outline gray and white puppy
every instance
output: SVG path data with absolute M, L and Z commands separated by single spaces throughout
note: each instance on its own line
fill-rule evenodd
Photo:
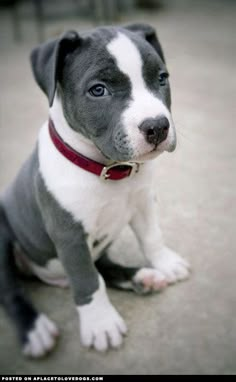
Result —
M 36 147 L 14 181 L 0 198 L 0 298 L 7 312 L 17 327 L 24 354 L 33 357 L 41 357 L 54 347 L 58 331 L 54 323 L 43 314 L 39 313 L 25 297 L 18 283 L 17 268 L 34 274 L 47 283 L 62 286 L 70 284 L 79 316 L 81 341 L 83 345 L 102 351 L 120 346 L 127 329 L 123 319 L 109 301 L 104 280 L 111 286 L 145 293 L 159 290 L 170 284 L 189 276 L 189 267 L 187 262 L 163 244 L 157 217 L 155 201 L 155 190 L 151 185 L 156 166 L 154 159 L 164 151 L 173 151 L 176 144 L 176 134 L 170 110 L 171 102 L 168 74 L 162 49 L 154 29 L 148 25 L 136 24 L 125 27 L 108 27 L 98 28 L 88 33 L 79 34 L 75 31 L 66 32 L 62 37 L 41 45 L 34 49 L 31 56 L 32 68 L 37 83 L 49 99 L 51 119 L 57 132 L 63 141 L 77 152 L 105 166 L 113 164 L 123 167 L 135 166 L 136 172 L 122 180 L 110 180 L 85 170 L 70 161 L 57 149 L 50 136 L 48 121 L 42 126 Z M 148 268 L 129 268 L 113 263 L 108 257 L 109 246 L 127 224 L 131 226 L 138 239 L 143 253 L 149 264 Z

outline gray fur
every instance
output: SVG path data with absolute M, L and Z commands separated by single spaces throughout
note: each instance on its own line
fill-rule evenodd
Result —
M 35 48 L 31 53 L 31 62 L 35 79 L 39 86 L 45 93 L 48 96 L 50 107 L 52 104 L 56 89 L 57 80 L 60 76 L 61 70 L 64 64 L 64 59 L 67 54 L 73 50 L 75 46 L 77 47 L 79 43 L 79 37 L 76 31 L 68 31 L 59 39 L 52 40 L 42 45 L 41 49 Z
M 43 179 L 39 173 L 37 176 L 37 190 L 36 188 L 38 202 L 40 207 L 45 224 L 46 229 L 54 243 L 57 254 L 61 261 L 64 267 L 71 285 L 75 301 L 77 305 L 87 304 L 91 301 L 92 295 L 98 287 L 98 274 L 95 267 L 87 244 L 86 237 L 82 224 L 75 222 L 70 214 L 61 207 L 46 188 Z
M 38 157 L 37 148 L 33 153 L 22 168 L 14 182 L 8 189 L 3 196 L 1 203 L 5 211 L 9 222 L 21 247 L 29 259 L 41 266 L 45 266 L 49 260 L 58 256 L 63 264 L 71 284 L 75 299 L 76 304 L 80 305 L 89 302 L 93 293 L 98 287 L 98 276 L 90 255 L 86 240 L 86 236 L 81 223 L 74 222 L 70 214 L 60 207 L 60 206 L 46 188 L 39 171 Z
M 33 152 L 23 166 L 12 184 L 8 188 L 2 196 L 1 203 L 3 206 L 9 222 L 21 247 L 30 259 L 39 265 L 44 266 L 48 260 L 56 256 L 55 248 L 54 245 L 45 229 L 45 226 L 37 200 L 36 196 L 37 180 L 37 176 L 39 172 L 39 168 L 37 148 L 35 148 Z
M 59 81 L 58 92 L 61 99 L 66 119 L 70 126 L 75 130 L 80 132 L 88 138 L 92 140 L 105 156 L 114 160 L 128 160 L 133 153 L 128 142 L 124 145 L 125 136 L 120 118 L 121 112 L 127 105 L 130 99 L 131 93 L 131 85 L 127 76 L 118 69 L 115 60 L 107 51 L 106 46 L 112 38 L 114 38 L 117 32 L 116 28 L 102 28 L 97 30 L 83 40 L 83 44 L 69 56 L 67 58 L 67 65 L 63 68 L 61 80 Z M 112 95 L 96 99 L 89 96 L 88 91 L 95 83 L 104 83 Z M 76 88 L 73 86 L 76 82 Z M 115 93 L 115 97 L 111 96 Z

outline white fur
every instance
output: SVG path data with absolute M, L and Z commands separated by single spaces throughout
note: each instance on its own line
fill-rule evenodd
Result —
M 155 165 L 154 161 L 141 165 L 139 173 L 130 178 L 127 178 L 121 181 L 103 181 L 97 176 L 78 167 L 65 158 L 55 147 L 49 135 L 48 126 L 46 122 L 41 130 L 39 138 L 39 162 L 40 170 L 46 186 L 61 206 L 72 215 L 75 221 L 82 222 L 85 230 L 89 234 L 88 243 L 91 250 L 93 241 L 106 237 L 92 254 L 96 258 L 99 252 L 118 235 L 124 226 L 129 223 L 139 201 L 140 190 L 146 187 L 149 188 L 151 179 L 153 177 Z M 53 118 L 57 115 L 55 126 L 58 131 L 63 134 L 63 139 L 80 152 L 85 148 L 84 143 L 84 139 L 79 134 L 71 132 L 71 129 L 66 122 L 62 112 L 59 112 L 59 100 L 55 100 L 56 110 L 53 103 L 50 113 Z
M 116 348 L 120 347 L 123 341 L 123 335 L 125 335 L 127 331 L 125 323 L 119 314 L 111 304 L 107 295 L 104 282 L 100 275 L 99 282 L 99 288 L 92 297 L 92 301 L 88 304 L 77 307 L 80 319 L 80 331 L 82 344 L 87 347 L 93 347 L 99 351 L 105 351 L 110 347 Z
M 56 338 L 59 333 L 56 325 L 43 314 L 41 314 L 37 319 L 34 327 L 28 334 L 27 338 L 27 342 L 24 346 L 23 350 L 23 354 L 29 357 L 38 358 L 43 356 L 47 353 L 55 346 L 56 342 Z
M 142 288 L 144 293 L 146 292 L 159 291 L 163 289 L 163 288 L 167 286 L 167 284 L 166 280 L 164 276 L 160 271 L 156 269 L 147 268 L 143 268 L 138 271 L 133 279 L 134 283 L 139 284 Z
M 30 260 L 28 256 L 24 252 L 19 244 L 20 243 L 16 243 L 14 247 L 14 255 L 17 266 L 21 273 L 28 276 L 33 274 L 35 275 L 44 282 L 51 285 L 58 286 L 64 288 L 69 286 L 68 278 L 67 277 L 64 268 L 59 260 L 60 259 L 55 258 L 51 259 L 47 262 L 45 266 L 41 266 Z
M 14 255 L 16 262 L 17 266 L 23 274 L 28 275 L 34 274 L 40 279 L 46 283 L 52 285 L 63 287 L 68 287 L 69 284 L 64 268 L 59 260 L 60 259 L 51 259 L 47 262 L 45 266 L 40 266 L 31 260 L 29 258 L 24 252 L 18 242 L 14 248 Z
M 170 146 L 174 144 L 175 138 L 175 131 L 173 121 L 170 113 L 167 108 L 160 99 L 155 96 L 147 87 L 142 76 L 142 59 L 140 53 L 134 43 L 125 35 L 119 32 L 118 34 L 107 46 L 108 51 L 111 53 L 116 60 L 118 68 L 129 77 L 131 83 L 132 99 L 121 117 L 127 134 L 135 152 L 135 156 L 139 158 L 152 151 L 153 147 L 147 143 L 143 135 L 140 131 L 138 127 L 146 118 L 155 118 L 159 116 L 165 116 L 168 118 L 170 125 L 169 133 L 167 139 L 160 145 L 159 149 L 160 151 L 167 150 Z
M 167 282 L 164 276 L 161 272 L 156 269 L 148 268 L 141 268 L 130 281 L 127 281 L 119 282 L 119 286 L 123 289 L 129 290 L 133 290 L 139 294 L 143 294 L 151 292 L 161 291 L 163 289 L 167 286 Z
M 144 255 L 152 266 L 152 267 L 156 269 L 162 277 L 167 283 L 174 283 L 188 278 L 190 268 L 187 261 L 170 249 L 164 246 L 162 238 L 162 234 L 158 223 L 156 203 L 154 202 L 154 198 L 151 192 L 148 193 L 144 192 L 140 200 L 139 209 L 133 217 L 131 224 L 134 231 L 138 239 Z
M 38 264 L 31 262 L 33 261 L 28 260 L 29 266 L 32 272 L 36 275 L 43 281 L 48 284 L 58 286 L 64 288 L 62 287 L 67 287 L 69 286 L 69 282 L 66 275 L 65 271 L 59 259 L 52 259 L 47 262 L 47 263 L 45 267 L 37 265 Z
M 172 250 L 164 246 L 161 251 L 155 254 L 157 255 L 152 256 L 151 262 L 153 267 L 157 269 L 163 276 L 166 281 L 170 284 L 175 283 L 178 281 L 182 281 L 188 278 L 190 274 L 190 266 L 188 262 L 179 255 Z
M 67 122 L 64 117 L 61 102 L 58 97 L 56 92 L 54 99 L 52 107 L 50 109 L 50 115 L 56 127 L 57 131 L 64 141 L 71 146 L 80 153 L 87 157 L 99 162 L 106 164 L 107 160 L 99 150 L 93 143 L 93 142 L 85 137 L 81 134 L 77 132 L 70 128 Z

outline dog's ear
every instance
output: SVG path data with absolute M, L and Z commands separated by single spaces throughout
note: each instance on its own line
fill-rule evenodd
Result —
M 63 65 L 64 59 L 68 53 L 72 52 L 75 48 L 79 46 L 79 42 L 80 38 L 76 31 L 69 31 L 60 37 L 60 38 L 44 43 L 33 49 L 30 56 L 31 60 L 31 64 L 33 72 L 35 79 L 39 86 L 47 96 L 49 101 L 49 105 L 52 105 L 56 89 L 57 81 L 60 75 Z
M 153 47 L 157 52 L 164 63 L 165 63 L 165 59 L 163 51 L 160 43 L 157 36 L 156 32 L 154 28 L 148 24 L 139 23 L 136 23 L 132 24 L 125 26 L 125 28 L 133 32 L 135 32 L 139 34 L 147 40 Z

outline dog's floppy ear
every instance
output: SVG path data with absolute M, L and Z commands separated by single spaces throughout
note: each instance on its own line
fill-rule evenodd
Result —
M 125 28 L 133 32 L 135 32 L 139 34 L 145 38 L 153 47 L 157 52 L 161 58 L 164 63 L 165 63 L 165 59 L 163 51 L 160 43 L 157 36 L 156 32 L 154 28 L 148 24 L 139 23 L 135 23 L 133 24 L 132 24 L 125 26 Z
M 52 105 L 56 89 L 57 81 L 63 66 L 63 62 L 65 57 L 68 53 L 73 51 L 79 44 L 80 38 L 76 31 L 69 31 L 60 37 L 60 38 L 44 43 L 33 49 L 30 56 L 31 60 L 31 64 L 34 76 L 39 86 L 47 96 L 49 101 L 49 105 Z

